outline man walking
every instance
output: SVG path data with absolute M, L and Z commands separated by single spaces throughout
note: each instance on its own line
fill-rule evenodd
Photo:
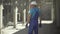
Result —
M 29 22 L 29 25 L 28 34 L 33 34 L 33 30 L 35 34 L 38 34 L 38 18 L 40 15 L 40 11 L 38 7 L 37 6 L 37 5 L 36 1 L 32 1 L 30 4 L 30 9 L 28 13 L 27 22 L 26 27 Z

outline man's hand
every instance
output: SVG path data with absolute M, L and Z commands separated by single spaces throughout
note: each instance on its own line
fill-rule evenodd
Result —
M 39 27 L 42 27 L 42 24 L 40 22 Z
M 39 18 L 40 20 L 39 27 L 42 27 L 41 21 L 41 17 Z
M 28 22 L 26 25 L 26 28 L 28 28 Z

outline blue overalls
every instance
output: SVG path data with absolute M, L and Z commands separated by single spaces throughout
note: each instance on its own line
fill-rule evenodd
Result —
M 28 34 L 33 34 L 33 30 L 35 34 L 38 34 L 38 17 L 40 12 L 38 8 L 36 7 L 33 8 L 32 7 L 29 11 L 29 12 L 31 15 L 30 23 L 28 31 Z

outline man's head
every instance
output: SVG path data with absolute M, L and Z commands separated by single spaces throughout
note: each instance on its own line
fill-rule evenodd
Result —
M 32 1 L 30 4 L 31 9 L 32 8 L 37 6 L 37 2 L 36 1 Z

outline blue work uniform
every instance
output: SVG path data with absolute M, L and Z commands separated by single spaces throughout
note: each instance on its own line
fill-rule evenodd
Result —
M 33 9 L 32 7 L 29 11 L 29 14 L 31 14 L 30 23 L 28 31 L 28 34 L 33 34 L 33 30 L 35 34 L 38 34 L 38 17 L 40 16 L 40 12 L 39 8 L 35 7 Z

